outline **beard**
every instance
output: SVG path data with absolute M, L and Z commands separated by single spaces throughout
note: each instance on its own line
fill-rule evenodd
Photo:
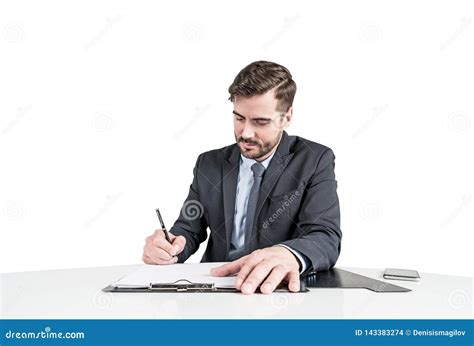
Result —
M 279 143 L 282 134 L 281 133 L 272 141 L 264 142 L 262 141 L 249 139 L 245 139 L 242 137 L 237 137 L 235 134 L 236 141 L 238 145 L 242 155 L 247 158 L 257 160 L 263 157 L 273 150 Z M 249 144 L 253 146 L 249 148 L 245 148 L 244 144 Z

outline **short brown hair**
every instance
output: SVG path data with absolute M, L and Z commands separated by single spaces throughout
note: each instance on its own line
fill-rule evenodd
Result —
M 296 83 L 293 81 L 292 76 L 288 69 L 281 65 L 272 62 L 264 61 L 257 61 L 250 64 L 240 71 L 230 86 L 228 90 L 230 94 L 229 100 L 233 102 L 236 96 L 245 97 L 250 97 L 263 94 L 275 87 L 275 97 L 278 101 L 277 110 L 283 112 L 287 112 L 292 105 L 296 91 Z

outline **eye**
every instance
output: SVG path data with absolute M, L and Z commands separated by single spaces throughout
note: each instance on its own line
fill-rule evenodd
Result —
M 268 120 L 256 120 L 256 124 L 260 126 L 264 126 L 269 124 L 271 122 Z
M 236 121 L 241 122 L 245 121 L 244 120 L 244 118 L 238 116 L 234 117 L 236 118 Z

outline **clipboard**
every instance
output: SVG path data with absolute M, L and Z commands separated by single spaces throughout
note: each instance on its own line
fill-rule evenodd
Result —
M 206 263 L 176 264 L 163 266 L 149 265 L 140 265 L 135 271 L 102 289 L 105 292 L 120 293 L 129 292 L 158 293 L 165 292 L 188 293 L 205 293 L 240 292 L 240 290 L 236 289 L 234 283 L 236 277 L 214 277 L 210 275 L 210 269 L 225 264 L 218 262 L 210 262 Z M 288 292 L 287 283 L 282 282 L 276 289 L 275 292 Z M 309 292 L 304 281 L 300 280 L 300 292 Z
M 120 293 L 131 292 L 154 293 L 172 292 L 179 293 L 235 293 L 241 291 L 233 287 L 219 287 L 212 283 L 193 283 L 186 279 L 182 279 L 172 283 L 151 283 L 147 286 L 141 287 L 120 287 L 109 285 L 101 290 L 105 292 Z M 288 292 L 288 290 L 285 283 L 281 283 L 274 292 Z M 301 281 L 300 291 L 294 293 L 304 293 L 309 291 L 306 287 L 305 282 Z M 257 287 L 256 293 L 260 292 Z
M 187 292 L 193 293 L 216 292 L 237 292 L 238 290 L 234 287 L 218 287 L 213 283 L 194 283 L 190 281 L 185 279 L 181 279 L 171 283 L 150 283 L 148 286 L 138 287 L 115 286 L 111 285 L 108 286 L 103 289 L 104 292 L 172 292 L 180 292 L 178 293 Z

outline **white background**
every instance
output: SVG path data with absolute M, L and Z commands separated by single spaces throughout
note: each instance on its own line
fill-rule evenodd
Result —
M 192 169 L 199 153 L 233 143 L 232 114 L 227 89 L 239 70 L 254 60 L 272 60 L 289 68 L 297 84 L 294 121 L 288 132 L 331 146 L 336 155 L 336 174 L 341 205 L 343 238 L 341 255 L 337 265 L 376 268 L 395 267 L 415 269 L 420 271 L 472 276 L 473 186 L 474 7 L 472 1 L 229 1 L 1 1 L 0 6 L 0 272 L 140 263 L 144 238 L 159 226 L 154 209 L 159 206 L 169 228 L 178 215 L 192 179 Z M 189 261 L 198 262 L 204 249 L 204 245 Z

